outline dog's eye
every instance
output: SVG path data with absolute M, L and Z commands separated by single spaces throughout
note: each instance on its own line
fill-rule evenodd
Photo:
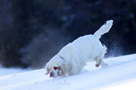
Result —
M 58 68 L 59 67 L 54 67 L 54 70 L 57 70 Z

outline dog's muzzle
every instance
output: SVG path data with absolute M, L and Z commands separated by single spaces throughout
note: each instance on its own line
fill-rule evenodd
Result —
M 50 74 L 50 77 L 54 77 L 54 73 L 52 71 Z

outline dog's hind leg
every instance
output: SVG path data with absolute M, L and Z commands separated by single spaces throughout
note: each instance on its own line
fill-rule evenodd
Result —
M 96 64 L 95 66 L 98 67 L 100 66 L 102 59 L 101 59 L 98 57 L 95 58 Z
M 95 66 L 98 67 L 100 66 L 100 63 L 102 67 L 104 67 L 109 66 L 102 60 L 104 59 L 97 57 L 95 58 L 96 64 Z
M 103 66 L 108 66 L 104 63 L 103 58 L 106 52 L 107 49 L 104 45 L 99 55 L 95 57 L 96 65 L 96 67 L 100 66 L 101 63 L 103 68 Z

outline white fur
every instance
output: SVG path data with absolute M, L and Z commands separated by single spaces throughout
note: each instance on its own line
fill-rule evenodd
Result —
M 113 21 L 112 20 L 108 20 L 103 26 L 101 26 L 99 30 L 94 33 L 94 35 L 88 35 L 82 36 L 78 38 L 71 43 L 68 44 L 61 49 L 59 53 L 58 53 L 48 62 L 46 66 L 47 74 L 50 73 L 50 74 L 52 73 L 54 74 L 49 76 L 54 77 L 69 75 L 72 75 L 80 73 L 81 70 L 85 65 L 87 61 L 94 60 L 96 61 L 96 66 L 99 66 L 101 63 L 106 52 L 106 47 L 102 45 L 99 39 L 103 34 L 108 32 L 112 26 Z M 61 67 L 61 70 L 54 70 L 53 67 Z

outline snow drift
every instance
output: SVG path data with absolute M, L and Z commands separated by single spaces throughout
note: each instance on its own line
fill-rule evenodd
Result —
M 95 66 L 95 62 L 88 62 L 87 64 L 82 71 L 84 71 L 80 74 L 66 77 L 56 78 L 58 79 L 49 78 L 49 76 L 45 76 L 45 69 L 36 70 L 32 71 L 25 72 L 11 75 L 3 76 L 0 77 L 0 90 L 114 90 L 122 88 L 121 89 L 126 89 L 132 87 L 134 87 L 130 89 L 132 89 L 136 88 L 136 54 L 132 54 L 134 55 L 129 55 L 112 58 L 108 58 L 103 60 L 109 65 L 107 67 L 103 68 L 102 67 L 96 68 Z

